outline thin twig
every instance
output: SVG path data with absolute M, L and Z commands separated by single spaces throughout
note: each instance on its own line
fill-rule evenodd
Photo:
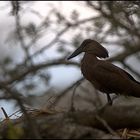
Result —
M 127 134 L 128 130 L 126 127 L 123 131 L 122 136 L 123 139 L 126 139 L 127 138 Z
M 81 78 L 77 81 L 72 84 L 72 85 L 67 88 L 57 96 L 55 101 L 52 103 L 50 107 L 54 107 L 60 100 L 63 96 L 67 94 L 69 90 L 70 91 L 76 84 L 77 86 L 77 83 L 81 82 L 85 79 L 83 77 Z
M 11 117 L 17 113 L 21 113 L 21 110 L 18 110 L 16 111 L 10 115 L 8 116 Z
M 76 91 L 77 87 L 81 84 L 81 81 L 78 81 L 75 86 L 73 90 L 73 91 L 71 99 L 71 104 L 70 111 L 75 111 L 74 104 L 74 98 Z
M 4 108 L 2 106 L 1 109 L 2 110 L 4 115 L 6 119 L 9 119 L 9 117 Z
M 122 64 L 127 68 L 138 77 L 140 78 L 140 74 L 137 72 L 135 71 L 137 70 L 135 70 L 130 66 L 128 64 L 127 65 L 125 61 L 122 61 Z
M 56 59 L 58 60 L 54 60 L 50 62 L 47 62 L 36 65 L 29 67 L 25 70 L 22 72 L 18 74 L 14 77 L 13 78 L 3 82 L 0 82 L 0 84 L 4 85 L 2 84 L 8 85 L 14 83 L 12 82 L 23 80 L 23 78 L 24 78 L 29 74 L 34 73 L 41 69 L 48 67 L 54 66 L 55 64 L 55 66 L 58 65 L 74 65 L 79 67 L 80 66 L 79 63 L 75 62 L 65 62 L 67 61 L 60 59 Z
M 98 115 L 95 116 L 97 120 L 101 122 L 108 131 L 113 135 L 118 136 L 118 135 L 107 123 L 107 122 Z
M 110 106 L 109 102 L 106 103 L 106 104 L 96 109 L 97 114 L 98 113 L 102 111 L 109 105 Z M 117 95 L 112 98 L 112 102 L 119 96 Z

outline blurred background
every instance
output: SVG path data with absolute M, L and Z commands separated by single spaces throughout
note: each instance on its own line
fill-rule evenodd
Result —
M 69 61 L 66 58 L 80 45 L 83 40 L 88 38 L 93 39 L 99 42 L 109 51 L 110 61 L 116 65 L 124 69 L 133 75 L 135 79 L 140 80 L 140 31 L 140 1 L 60 1 L 0 1 L 0 71 L 0 107 L 3 107 L 9 115 L 16 111 L 21 107 L 20 103 L 27 107 L 46 109 L 52 107 L 59 111 L 68 111 L 72 104 L 77 109 L 93 109 L 103 104 L 107 101 L 105 95 L 95 90 L 93 86 L 87 81 L 83 77 L 80 70 L 80 61 L 83 55 L 82 54 Z M 124 102 L 133 103 L 140 102 L 136 97 L 133 102 L 131 97 L 122 97 L 118 99 L 119 103 Z M 3 119 L 3 113 L 0 111 L 0 119 Z

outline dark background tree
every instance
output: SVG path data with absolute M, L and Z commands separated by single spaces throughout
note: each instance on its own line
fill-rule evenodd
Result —
M 80 67 L 80 61 L 66 61 L 66 59 L 71 52 L 73 50 L 79 46 L 84 39 L 89 38 L 96 40 L 101 43 L 111 52 L 109 60 L 110 61 L 118 64 L 135 76 L 136 79 L 140 80 L 139 68 L 140 52 L 140 29 L 139 31 L 140 23 L 140 1 L 91 1 L 73 2 L 77 4 L 84 6 L 86 10 L 91 12 L 93 16 L 85 18 L 81 18 L 81 9 L 75 9 L 68 15 L 64 13 L 58 8 L 54 6 L 46 5 L 49 10 L 44 17 L 36 9 L 31 8 L 36 2 L 28 1 L 30 2 L 18 1 L 13 1 L 4 3 L 6 7 L 0 7 L 4 9 L 8 9 L 8 16 L 12 17 L 13 23 L 12 29 L 8 29 L 8 33 L 5 39 L 5 44 L 1 43 L 2 47 L 9 46 L 11 50 L 15 48 L 20 48 L 21 53 L 14 61 L 11 55 L 1 58 L 0 64 L 0 100 L 14 100 L 23 113 L 26 117 L 28 123 L 34 128 L 33 122 L 32 122 L 30 117 L 27 115 L 27 111 L 24 105 L 28 104 L 31 99 L 38 104 L 37 100 L 34 100 L 36 96 L 42 96 L 50 93 L 52 97 L 50 87 L 50 81 L 52 77 L 48 70 L 53 67 L 65 66 L 68 70 L 69 66 Z M 80 82 L 84 83 L 85 79 L 81 77 L 78 81 L 63 90 L 57 91 L 57 95 L 54 102 L 49 107 L 55 104 L 69 91 L 72 91 L 75 86 Z M 52 58 L 47 57 L 47 52 L 54 47 L 56 51 L 57 49 L 58 57 L 52 56 Z M 38 18 L 40 22 L 35 20 L 26 22 L 24 17 L 27 13 Z M 90 87 L 85 87 L 80 86 L 78 87 L 87 93 Z M 86 101 L 94 103 L 88 98 L 83 97 Z M 33 134 L 37 134 L 36 137 L 38 137 L 38 133 L 33 128 Z M 92 95 L 86 94 L 90 97 Z M 0 55 L 2 56 L 3 50 Z

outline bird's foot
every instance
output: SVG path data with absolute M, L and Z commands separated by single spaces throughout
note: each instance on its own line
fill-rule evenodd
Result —
M 107 96 L 108 104 L 111 105 L 113 104 L 112 100 L 109 94 L 107 94 Z
M 109 100 L 108 103 L 110 105 L 114 104 L 113 103 L 112 100 Z

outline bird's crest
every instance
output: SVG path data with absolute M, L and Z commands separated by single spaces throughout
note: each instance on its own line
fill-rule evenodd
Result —
M 102 58 L 104 58 L 109 57 L 108 52 L 101 44 L 94 40 L 88 39 L 87 39 L 83 41 L 81 45 L 81 47 L 82 45 L 84 49 L 88 51 L 89 50 L 93 52 L 91 53 L 94 53 L 97 57 Z

